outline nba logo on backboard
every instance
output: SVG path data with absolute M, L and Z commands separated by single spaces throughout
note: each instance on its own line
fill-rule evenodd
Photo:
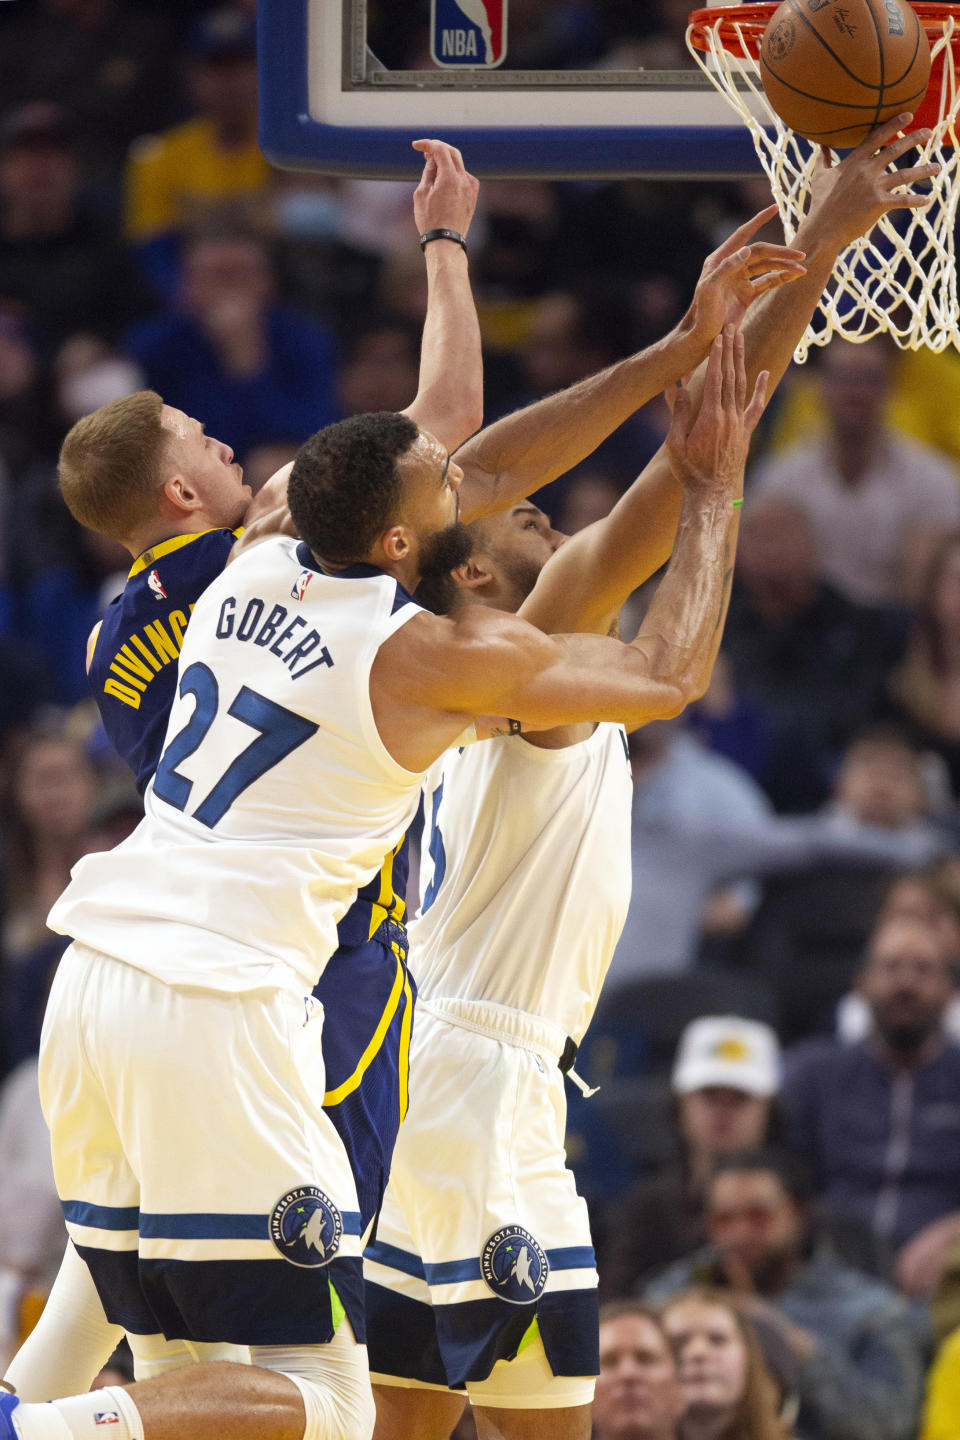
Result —
M 436 64 L 443 67 L 480 67 L 493 68 L 502 64 L 506 54 L 507 0 L 431 0 L 431 55 Z

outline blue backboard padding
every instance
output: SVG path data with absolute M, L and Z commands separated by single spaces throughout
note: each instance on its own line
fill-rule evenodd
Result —
M 442 128 L 441 138 L 461 148 L 470 170 L 478 176 L 549 176 L 659 174 L 745 174 L 762 173 L 750 136 L 742 124 L 713 128 L 672 126 L 652 127 Z M 260 0 L 258 6 L 259 146 L 268 160 L 282 168 L 311 169 L 333 174 L 418 179 L 423 163 L 410 147 L 413 140 L 434 132 L 427 121 L 421 130 L 332 126 L 317 122 L 309 116 L 307 61 L 306 0 Z

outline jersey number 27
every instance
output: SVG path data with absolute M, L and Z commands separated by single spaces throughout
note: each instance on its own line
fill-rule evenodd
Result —
M 260 777 L 316 733 L 318 726 L 244 685 L 238 692 L 226 713 L 260 733 L 235 758 L 193 812 L 193 818 L 209 828 L 215 826 L 240 794 Z M 196 706 L 187 723 L 167 744 L 156 772 L 153 790 L 158 797 L 180 811 L 185 811 L 195 784 L 176 768 L 198 749 L 217 716 L 219 708 L 219 689 L 213 672 L 203 663 L 195 662 L 184 671 L 179 684 L 179 696 L 193 695 Z

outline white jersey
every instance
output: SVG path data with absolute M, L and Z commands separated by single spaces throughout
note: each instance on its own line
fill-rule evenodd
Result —
M 422 999 L 491 1002 L 539 1016 L 579 1042 L 589 1023 L 628 908 L 631 883 L 630 847 L 631 777 L 624 731 L 613 724 L 600 724 L 588 740 L 558 750 L 538 748 L 518 737 L 500 738 L 447 753 L 430 771 L 425 789 L 425 817 L 421 867 L 421 910 L 411 926 L 412 964 Z
M 370 566 L 357 566 L 333 578 L 320 572 L 305 544 L 281 538 L 258 546 L 229 566 L 200 597 L 186 633 L 180 660 L 178 696 L 172 708 L 163 755 L 145 798 L 145 819 L 119 848 L 82 859 L 47 921 L 52 928 L 168 982 L 234 992 L 279 984 L 310 990 L 337 944 L 336 924 L 400 839 L 416 812 L 423 776 L 395 763 L 377 733 L 369 695 L 370 668 L 381 644 L 420 610 L 395 580 Z

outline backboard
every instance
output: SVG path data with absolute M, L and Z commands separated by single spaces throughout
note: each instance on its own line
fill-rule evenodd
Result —
M 544 11 L 539 0 L 391 0 L 388 7 L 363 0 L 259 0 L 260 145 L 267 158 L 281 167 L 377 178 L 416 178 L 422 168 L 409 143 L 418 136 L 437 136 L 460 146 L 471 170 L 480 177 L 699 176 L 726 178 L 760 173 L 749 135 L 696 67 L 678 70 L 577 68 L 576 54 L 551 69 L 520 68 L 511 52 L 512 38 L 530 18 L 524 7 Z M 389 50 L 386 27 L 403 27 L 404 44 L 395 45 L 392 68 L 379 57 L 374 46 Z M 581 0 L 578 10 L 589 17 L 589 0 Z

